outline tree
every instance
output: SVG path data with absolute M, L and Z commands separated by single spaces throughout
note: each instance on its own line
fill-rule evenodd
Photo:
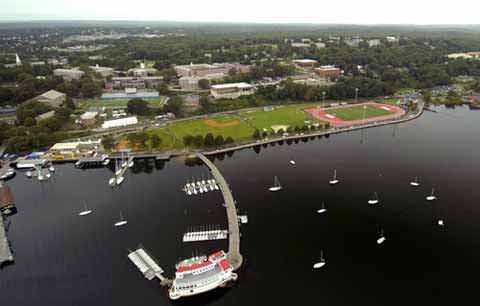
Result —
M 182 107 L 183 101 L 180 97 L 176 96 L 174 96 L 169 99 L 167 103 L 163 108 L 165 112 L 170 112 L 174 113 L 177 117 L 181 117 L 182 115 Z
M 126 137 L 131 146 L 137 146 L 138 140 L 138 134 L 136 133 L 130 133 L 126 135 Z
M 262 138 L 264 138 L 268 136 L 268 134 L 266 130 L 263 130 L 262 134 Z
M 138 144 L 141 148 L 145 148 L 146 146 L 146 142 L 148 141 L 149 137 L 149 135 L 144 131 L 142 131 L 137 134 L 137 140 Z
M 199 88 L 205 90 L 210 88 L 210 81 L 207 79 L 200 79 L 198 82 L 198 84 Z
M 218 135 L 215 139 L 214 143 L 215 143 L 216 146 L 222 146 L 225 142 L 224 137 L 222 135 Z
M 211 111 L 210 110 L 210 99 L 208 97 L 204 96 L 200 97 L 200 98 L 199 102 L 202 108 L 207 112 Z
M 183 138 L 183 142 L 185 146 L 190 146 L 192 145 L 194 141 L 194 137 L 191 135 L 185 135 Z
M 162 138 L 156 134 L 152 134 L 150 137 L 150 141 L 152 149 L 153 148 L 159 148 L 162 142 Z
M 255 129 L 254 133 L 253 134 L 253 138 L 256 139 L 260 139 L 260 133 L 259 129 Z
M 283 135 L 285 132 L 283 128 L 280 128 L 277 132 L 278 135 Z
M 214 137 L 212 133 L 209 133 L 205 136 L 204 141 L 204 145 L 207 146 L 213 146 L 215 142 L 214 139 Z
M 168 95 L 170 91 L 169 92 L 169 88 L 167 84 L 166 83 L 162 83 L 157 87 L 157 92 L 158 90 L 159 94 L 164 95 Z
M 228 136 L 225 140 L 225 144 L 230 144 L 234 143 L 234 139 L 230 136 Z
M 105 149 L 110 150 L 113 148 L 115 141 L 115 140 L 112 135 L 107 135 L 102 138 L 102 144 Z
M 201 135 L 196 135 L 193 140 L 193 144 L 198 147 L 203 145 L 203 136 Z
M 127 113 L 143 116 L 150 114 L 150 109 L 148 105 L 148 102 L 142 99 L 138 98 L 134 98 L 134 99 L 129 100 L 127 104 Z

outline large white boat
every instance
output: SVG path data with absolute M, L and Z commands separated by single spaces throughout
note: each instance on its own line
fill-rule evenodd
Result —
M 180 298 L 200 294 L 212 290 L 216 288 L 225 286 L 229 282 L 237 279 L 237 275 L 233 272 L 233 268 L 227 259 L 224 251 L 219 251 L 206 258 L 205 256 L 201 257 L 194 257 L 183 261 L 176 265 L 176 269 L 175 278 L 169 292 L 170 299 L 175 300 Z
M 274 180 L 274 186 L 269 188 L 268 190 L 272 192 L 274 192 L 278 191 L 282 189 L 282 186 L 281 186 L 279 181 L 277 177 L 275 175 Z
M 330 185 L 335 185 L 339 183 L 339 180 L 337 178 L 337 173 L 335 168 L 334 172 L 333 177 L 329 182 Z

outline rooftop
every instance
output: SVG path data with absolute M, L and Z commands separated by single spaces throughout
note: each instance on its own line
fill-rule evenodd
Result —
M 226 84 L 212 85 L 211 88 L 216 89 L 236 88 L 249 88 L 253 87 L 253 86 L 247 83 L 243 82 L 239 83 L 232 83 Z

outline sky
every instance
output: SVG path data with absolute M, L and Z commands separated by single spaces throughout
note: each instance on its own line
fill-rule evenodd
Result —
M 172 21 L 237 22 L 274 23 L 321 23 L 371 24 L 480 24 L 480 19 L 478 13 L 480 9 L 480 0 L 457 0 L 453 1 L 435 0 L 335 0 L 236 0 L 137 0 L 131 1 L 111 0 L 0 0 L 0 21 L 37 20 L 121 20 L 144 21 Z

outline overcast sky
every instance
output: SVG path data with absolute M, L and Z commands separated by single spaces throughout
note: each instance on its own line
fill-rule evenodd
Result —
M 52 0 L 0 0 L 0 21 L 30 20 L 111 20 L 200 21 L 236 22 L 285 23 L 336 23 L 359 24 L 480 24 L 480 0 L 457 0 L 453 1 L 431 0 L 348 0 L 293 0 L 181 0 Z

